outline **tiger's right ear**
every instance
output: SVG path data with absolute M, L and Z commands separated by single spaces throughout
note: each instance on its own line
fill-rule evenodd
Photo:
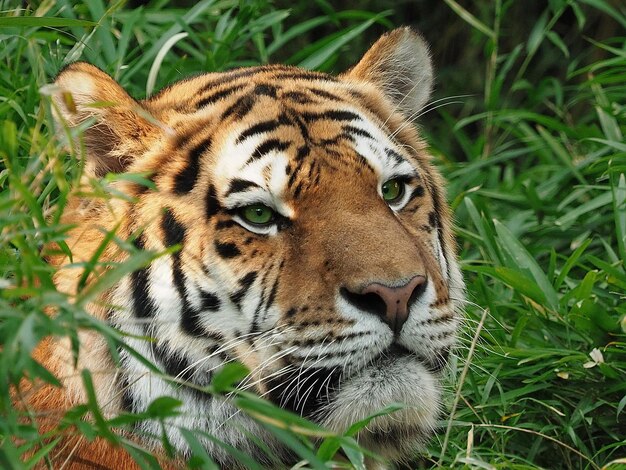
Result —
M 161 132 L 160 128 L 146 118 L 148 112 L 123 89 L 115 80 L 95 66 L 82 62 L 77 62 L 66 67 L 60 72 L 55 81 L 56 89 L 53 95 L 54 104 L 53 109 L 55 119 L 60 129 L 64 126 L 75 127 L 90 119 L 94 121 L 85 131 L 82 136 L 86 151 L 85 169 L 88 175 L 100 178 L 109 172 L 124 172 L 135 156 L 143 154 L 151 143 Z
M 407 119 L 412 120 L 423 110 L 429 98 L 433 84 L 433 69 L 428 47 L 421 35 L 409 27 L 401 27 L 384 34 L 365 54 L 361 60 L 343 76 L 366 81 L 376 85 Z

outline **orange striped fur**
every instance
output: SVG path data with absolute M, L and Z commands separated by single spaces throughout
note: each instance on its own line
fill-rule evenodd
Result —
M 120 364 L 114 364 L 104 341 L 92 332 L 82 332 L 79 368 L 90 368 L 104 410 L 110 417 L 123 410 L 142 411 L 152 399 L 166 393 L 184 401 L 181 416 L 170 419 L 169 438 L 184 463 L 190 449 L 175 427 L 204 430 L 262 461 L 268 458 L 238 427 L 258 436 L 286 464 L 295 458 L 272 435 L 229 403 L 198 391 L 224 363 L 238 359 L 252 371 L 240 385 L 338 432 L 394 401 L 410 405 L 392 416 L 376 418 L 359 436 L 360 443 L 394 462 L 411 458 L 432 432 L 440 410 L 441 370 L 455 341 L 463 293 L 443 183 L 412 120 L 427 104 L 433 76 L 427 48 L 417 33 L 402 27 L 383 36 L 353 69 L 337 77 L 278 64 L 200 75 L 179 81 L 146 100 L 135 101 L 108 75 L 86 62 L 65 67 L 55 81 L 61 92 L 55 102 L 59 124 L 74 127 L 92 118 L 94 124 L 85 131 L 86 181 L 112 172 L 147 173 L 158 190 L 121 180 L 111 184 L 112 189 L 130 196 L 106 200 L 74 195 L 63 222 L 75 225 L 67 241 L 77 261 L 89 260 L 107 231 L 117 227 L 117 238 L 131 241 L 137 249 L 161 251 L 178 244 L 180 250 L 128 275 L 90 307 L 91 314 L 131 335 L 127 343 L 157 365 L 165 375 L 153 374 L 122 349 Z M 58 376 L 67 378 L 62 389 L 42 388 L 30 396 L 30 406 L 39 411 L 61 411 L 85 398 L 65 342 L 48 339 L 38 350 L 39 359 Z M 87 460 L 106 468 L 133 468 L 127 455 L 101 440 L 72 447 L 72 469 Z M 75 294 L 81 270 L 62 268 L 69 260 L 56 259 L 58 288 Z M 158 441 L 145 436 L 160 433 L 155 424 L 145 423 L 132 430 L 135 439 L 158 453 Z M 210 455 L 225 468 L 237 468 L 237 462 L 217 445 L 200 437 Z M 129 255 L 111 243 L 100 261 L 121 262 Z M 175 376 L 177 386 L 163 376 Z M 58 461 L 69 458 L 65 450 Z

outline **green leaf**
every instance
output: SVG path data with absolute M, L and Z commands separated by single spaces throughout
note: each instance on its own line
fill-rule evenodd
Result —
M 546 27 L 548 20 L 548 10 L 545 10 L 535 22 L 535 24 L 531 31 L 530 31 L 526 45 L 526 50 L 529 55 L 534 54 L 543 40 L 546 32 Z
M 151 172 L 134 173 L 130 173 L 126 172 L 124 173 L 109 173 L 105 176 L 104 180 L 110 183 L 118 181 L 127 181 L 150 189 L 156 191 L 157 187 L 155 183 L 148 178 L 151 176 Z
M 520 268 L 529 272 L 537 285 L 542 291 L 548 304 L 552 309 L 556 309 L 558 305 L 558 295 L 544 272 L 526 249 L 508 229 L 502 224 L 498 220 L 494 220 L 494 225 L 502 246 L 510 256 L 514 264 L 508 267 L 512 269 L 518 269 Z
M 212 387 L 215 393 L 223 393 L 231 390 L 242 380 L 248 376 L 249 370 L 246 366 L 239 362 L 231 362 L 226 364 L 218 371 L 214 375 L 211 382 Z
M 152 401 L 147 407 L 146 412 L 149 417 L 156 419 L 162 419 L 179 415 L 181 411 L 177 410 L 182 406 L 183 402 L 172 397 L 166 396 L 161 396 Z
M 616 411 L 616 418 L 619 418 L 619 416 L 626 406 L 626 395 L 624 395 L 618 404 Z
M 81 375 L 85 392 L 87 397 L 89 410 L 92 415 L 99 434 L 110 442 L 116 442 L 120 440 L 110 429 L 108 424 L 103 415 L 98 403 L 96 394 L 90 371 L 86 369 L 82 369 Z
M 257 462 L 251 457 L 244 452 L 206 432 L 198 430 L 194 430 L 195 434 L 203 437 L 221 447 L 229 455 L 242 464 L 244 468 L 251 470 L 266 470 L 264 466 Z
M 146 64 L 154 58 L 168 40 L 183 30 L 183 25 L 190 25 L 197 21 L 201 15 L 214 5 L 215 0 L 204 0 L 197 3 L 192 7 L 181 17 L 166 31 L 160 35 L 157 41 L 153 43 L 151 47 L 141 55 L 141 57 L 124 75 L 125 79 L 129 79 L 134 75 L 145 68 Z
M 482 273 L 501 281 L 519 293 L 531 299 L 539 305 L 545 305 L 547 301 L 545 294 L 534 281 L 518 270 L 504 267 L 491 267 L 466 265 L 464 269 L 470 272 Z
M 38 448 L 38 450 L 29 458 L 24 462 L 25 468 L 30 469 L 41 463 L 42 459 L 44 459 L 61 440 L 63 438 L 59 437 L 54 439 Z
M 548 145 L 552 151 L 554 156 L 558 157 L 563 164 L 569 168 L 581 184 L 586 185 L 587 183 L 584 176 L 578 168 L 573 164 L 572 157 L 568 151 L 559 140 L 555 138 L 545 129 L 541 125 L 536 129 L 540 135 Z
M 318 68 L 332 56 L 340 50 L 343 46 L 362 34 L 364 31 L 377 21 L 381 17 L 385 14 L 380 14 L 351 29 L 323 47 L 298 64 L 301 67 L 314 70 Z
M 90 21 L 65 18 L 43 17 L 0 17 L 0 27 L 17 27 L 21 28 L 28 27 L 61 27 L 84 26 L 96 26 L 97 23 Z
M 264 423 L 267 428 L 282 442 L 289 448 L 293 450 L 298 456 L 307 461 L 309 466 L 318 470 L 327 470 L 328 468 L 325 463 L 318 458 L 308 445 L 306 445 L 290 432 L 286 430 L 281 426 L 276 427 L 268 423 Z
M 613 195 L 607 191 L 598 196 L 570 210 L 569 210 L 555 221 L 555 225 L 567 228 L 582 216 L 606 206 L 610 206 L 613 200 Z
M 192 431 L 181 427 L 180 431 L 183 437 L 188 444 L 192 452 L 192 456 L 187 463 L 189 467 L 194 469 L 199 468 L 203 470 L 219 470 L 220 468 L 211 457 L 210 457 L 205 448 L 200 442 Z
M 619 175 L 617 184 L 614 184 L 612 179 L 612 194 L 614 218 L 615 219 L 616 235 L 618 249 L 624 265 L 626 265 L 626 175 L 623 173 Z
M 96 36 L 98 39 L 100 49 L 107 63 L 111 64 L 115 62 L 117 57 L 115 43 L 109 18 L 110 11 L 105 11 L 103 0 L 89 0 L 86 4 L 91 14 L 92 18 L 97 19 L 99 26 L 96 30 Z
M 496 35 L 494 31 L 482 22 L 474 15 L 467 10 L 454 0 L 444 0 L 447 5 L 461 18 L 477 30 L 481 32 L 491 39 L 495 39 Z
M 408 408 L 405 404 L 397 403 L 393 403 L 388 405 L 379 411 L 372 414 L 361 420 L 357 422 L 352 424 L 345 433 L 346 436 L 354 436 L 360 431 L 364 428 L 373 420 L 378 417 L 390 415 L 400 410 Z
M 350 438 L 345 438 L 342 443 L 341 447 L 345 454 L 356 470 L 366 470 L 365 463 L 365 458 L 364 454 L 361 449 L 356 442 L 352 439 L 348 440 Z
M 241 409 L 259 421 L 270 425 L 277 428 L 286 429 L 303 435 L 317 437 L 327 437 L 335 434 L 312 422 L 305 419 L 300 416 L 273 404 L 254 395 L 248 393 L 238 392 L 236 396 L 233 400 L 237 407 Z
M 575 266 L 582 255 L 587 248 L 591 243 L 592 239 L 586 239 L 572 254 L 561 269 L 559 274 L 554 284 L 554 289 L 559 289 L 565 280 L 567 276 L 571 269 Z
M 559 35 L 553 31 L 549 31 L 546 33 L 546 37 L 557 47 L 558 47 L 564 56 L 564 57 L 569 58 L 570 54 L 567 46 L 563 41 Z
M 607 276 L 607 282 L 614 285 L 626 290 L 626 274 L 622 265 L 619 264 L 613 265 L 603 260 L 592 255 L 589 255 L 588 258 L 591 263 L 595 266 L 604 271 Z

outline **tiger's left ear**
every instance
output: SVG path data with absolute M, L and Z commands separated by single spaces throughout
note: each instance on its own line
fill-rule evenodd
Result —
M 370 48 L 356 66 L 347 72 L 343 77 L 351 77 L 370 82 L 379 87 L 406 117 L 410 119 L 421 111 L 429 99 L 433 83 L 433 69 L 427 44 L 418 33 L 409 27 L 402 27 L 385 34 Z
M 87 174 L 93 177 L 101 177 L 110 172 L 119 173 L 124 172 L 135 159 L 147 151 L 153 141 L 160 135 L 161 131 L 153 120 L 148 119 L 149 113 L 140 103 L 132 98 L 114 79 L 98 68 L 85 62 L 76 62 L 63 69 L 56 78 L 55 83 L 57 90 L 53 96 L 55 104 L 53 111 L 59 131 L 66 126 L 71 128 L 81 125 L 88 125 L 81 137 L 86 151 L 85 169 Z

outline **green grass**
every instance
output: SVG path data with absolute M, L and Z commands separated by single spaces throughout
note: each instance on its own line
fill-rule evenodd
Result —
M 626 468 L 626 142 L 626 9 L 618 2 L 595 0 L 554 1 L 531 6 L 523 0 L 474 3 L 426 1 L 435 19 L 445 14 L 448 21 L 423 28 L 438 58 L 443 46 L 436 41 L 448 31 L 463 32 L 466 41 L 457 44 L 459 64 L 441 64 L 436 99 L 445 98 L 420 120 L 438 164 L 449 181 L 448 196 L 456 214 L 457 232 L 468 289 L 467 319 L 462 342 L 453 365 L 447 399 L 451 415 L 414 467 L 521 468 Z M 81 306 L 97 291 L 86 292 L 76 304 L 54 288 L 51 268 L 42 258 L 42 248 L 55 241 L 63 250 L 66 228 L 59 223 L 69 189 L 81 175 L 78 159 L 63 152 L 51 130 L 46 87 L 64 63 L 82 58 L 107 70 L 137 98 L 191 73 L 268 62 L 284 62 L 327 71 L 339 70 L 360 55 L 378 32 L 398 22 L 389 11 L 372 13 L 360 10 L 333 11 L 325 2 L 316 2 L 320 14 L 300 17 L 264 1 L 247 2 L 204 0 L 185 10 L 157 1 L 139 9 L 127 9 L 120 1 L 43 1 L 34 9 L 18 10 L 13 2 L 0 1 L 0 363 L 0 409 L 0 467 L 21 468 L 21 455 L 43 439 L 11 404 L 8 387 L 24 377 L 57 380 L 29 357 L 33 347 L 47 334 L 75 336 L 79 326 L 103 331 L 113 348 L 123 338 L 86 315 Z M 314 466 L 321 469 L 341 445 L 356 467 L 363 456 L 350 437 L 327 437 L 320 448 L 310 440 L 325 433 L 285 413 L 278 419 L 304 429 L 299 438 L 277 427 L 274 432 Z M 141 415 L 83 422 L 85 412 L 98 417 L 98 405 L 94 401 L 69 413 L 64 422 L 77 424 L 87 436 L 101 435 L 131 446 L 109 428 L 122 427 L 137 419 L 165 419 L 177 404 L 161 400 Z M 150 254 L 134 253 L 129 262 L 115 269 L 116 277 L 149 261 Z M 240 405 L 244 410 L 271 414 L 264 403 L 242 395 Z M 133 446 L 133 452 L 147 469 L 156 465 L 150 454 Z M 239 372 L 231 369 L 214 391 L 223 393 Z M 211 469 L 210 460 L 199 448 L 193 463 Z M 31 466 L 52 450 L 49 445 L 23 465 Z M 52 307 L 58 314 L 52 320 L 44 311 Z M 310 10 L 295 4 L 293 12 Z

